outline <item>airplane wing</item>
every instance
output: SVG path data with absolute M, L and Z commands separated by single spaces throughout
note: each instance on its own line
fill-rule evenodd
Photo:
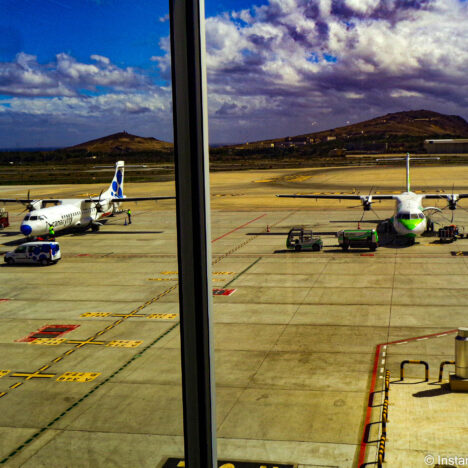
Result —
M 46 203 L 59 203 L 62 201 L 59 199 L 18 199 L 4 198 L 0 198 L 0 203 L 16 203 L 27 204 L 40 201 Z
M 348 194 L 340 195 L 324 195 L 318 194 L 320 195 L 309 194 L 311 195 L 276 195 L 277 197 L 288 198 L 301 198 L 324 199 L 333 199 L 354 200 L 358 200 L 365 201 L 370 199 L 373 200 L 389 200 L 397 197 L 394 195 L 352 195 Z
M 113 203 L 128 202 L 134 202 L 150 200 L 159 200 L 174 199 L 177 197 L 173 196 L 161 196 L 159 197 L 133 197 L 117 198 L 113 198 L 109 201 Z
M 454 199 L 456 200 L 466 198 L 468 198 L 468 194 L 423 194 L 423 198 L 430 199 L 445 199 L 449 201 Z

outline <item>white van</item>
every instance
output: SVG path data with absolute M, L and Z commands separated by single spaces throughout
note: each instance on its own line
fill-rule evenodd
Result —
M 9 264 L 20 263 L 35 263 L 44 266 L 53 263 L 57 263 L 61 258 L 61 253 L 59 245 L 57 242 L 52 242 L 44 241 L 42 242 L 30 242 L 22 244 L 14 250 L 5 254 L 4 261 Z

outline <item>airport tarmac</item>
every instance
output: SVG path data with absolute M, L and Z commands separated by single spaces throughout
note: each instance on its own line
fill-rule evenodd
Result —
M 391 382 L 386 466 L 423 468 L 427 453 L 465 455 L 468 447 L 464 406 L 467 396 L 439 391 L 425 395 L 419 379 L 423 371 L 418 365 L 406 367 L 407 386 L 398 381 L 401 360 L 424 359 L 430 364 L 430 384 L 437 380 L 440 361 L 454 359 L 454 329 L 466 325 L 466 305 L 468 297 L 468 239 L 442 245 L 433 238 L 420 238 L 416 246 L 385 246 L 372 253 L 363 249 L 342 253 L 333 236 L 323 234 L 323 252 L 285 252 L 285 234 L 291 226 L 305 224 L 319 233 L 354 227 L 362 212 L 335 205 L 328 211 L 323 201 L 308 211 L 273 200 L 262 209 L 246 210 L 240 196 L 213 196 L 212 221 L 213 287 L 233 291 L 231 295 L 214 295 L 214 328 L 219 459 L 290 464 L 299 468 L 328 467 L 346 468 L 376 461 L 379 423 L 365 434 L 366 424 L 379 421 L 384 370 L 391 370 Z M 0 463 L 12 467 L 163 467 L 167 458 L 183 457 L 183 445 L 176 245 L 174 202 L 164 202 L 158 205 L 144 203 L 131 208 L 133 224 L 125 226 L 123 216 L 112 217 L 100 232 L 58 237 L 64 259 L 51 267 L 0 266 Z M 15 247 L 21 209 L 11 209 L 11 227 L 0 235 L 2 252 Z M 248 176 L 237 187 L 247 193 L 249 183 L 255 191 L 269 182 L 257 183 L 257 175 Z M 54 326 L 64 334 L 29 342 L 31 334 L 48 333 Z M 233 186 L 223 187 L 218 178 L 213 195 L 234 193 Z M 468 225 L 468 213 L 458 209 L 456 222 Z M 383 218 L 392 213 L 383 203 L 376 212 Z M 438 419 L 432 412 L 425 425 L 424 413 L 437 407 Z M 235 209 L 227 210 L 229 197 Z M 368 396 L 375 391 L 371 407 Z

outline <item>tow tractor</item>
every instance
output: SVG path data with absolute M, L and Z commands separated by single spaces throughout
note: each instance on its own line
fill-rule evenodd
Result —
M 350 247 L 355 247 L 359 248 L 368 247 L 371 251 L 375 251 L 378 245 L 378 234 L 376 229 L 351 229 L 345 230 L 338 231 L 336 235 L 338 239 L 339 244 L 343 250 L 343 251 L 347 251 Z
M 286 243 L 287 249 L 294 249 L 295 251 L 299 251 L 309 249 L 313 251 L 319 251 L 322 249 L 323 245 L 322 239 L 319 237 L 314 237 L 312 230 L 308 230 L 303 227 L 294 227 L 289 231 Z
M 9 225 L 9 217 L 8 212 L 4 209 L 6 208 L 0 208 L 0 230 L 4 230 L 3 229 L 8 227 Z

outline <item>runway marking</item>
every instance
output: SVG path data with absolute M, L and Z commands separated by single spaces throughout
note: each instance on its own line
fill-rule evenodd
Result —
M 6 302 L 10 300 L 11 299 L 5 298 L 0 298 L 0 302 Z
M 58 345 L 63 343 L 67 340 L 64 338 L 38 338 L 28 343 L 34 345 Z
M 14 341 L 17 342 L 31 342 L 37 339 L 44 338 L 56 338 L 60 336 L 70 332 L 79 327 L 79 325 L 46 325 L 41 327 L 36 331 L 31 333 L 25 337 Z
M 7 375 L 12 371 L 10 370 L 0 370 L 0 378 L 1 378 Z
M 213 295 L 216 296 L 229 296 L 233 294 L 236 290 L 237 289 L 224 289 L 214 288 L 213 291 Z
M 89 312 L 79 315 L 82 317 L 107 317 L 111 315 L 111 313 L 97 312 Z
M 215 239 L 211 241 L 213 243 L 220 239 L 225 237 L 234 232 L 252 223 L 265 216 L 266 216 L 266 213 L 264 213 L 256 218 L 230 231 Z
M 56 379 L 57 382 L 90 382 L 99 376 L 102 373 L 94 372 L 66 372 Z
M 234 278 L 224 285 L 224 289 L 235 281 L 242 275 L 252 268 L 254 265 L 260 261 L 262 257 L 259 257 L 251 264 L 237 275 Z
M 135 311 L 128 314 L 113 314 L 112 317 L 130 318 L 133 317 L 144 317 L 147 315 L 145 314 L 139 314 L 135 313 L 136 311 L 135 309 Z M 106 328 L 107 330 L 107 327 Z
M 150 314 L 146 316 L 146 318 L 151 319 L 155 319 L 168 320 L 175 319 L 180 315 L 176 313 L 169 314 L 171 313 L 160 313 L 158 314 Z
M 109 347 L 119 347 L 134 348 L 138 346 L 143 343 L 143 341 L 131 340 L 115 340 L 111 341 L 104 346 Z
M 25 381 L 30 380 L 34 378 L 51 378 L 55 376 L 57 374 L 42 374 L 39 369 L 38 371 L 32 372 L 17 372 L 10 375 L 10 377 L 24 377 Z M 13 388 L 15 387 L 11 387 L 9 388 Z

